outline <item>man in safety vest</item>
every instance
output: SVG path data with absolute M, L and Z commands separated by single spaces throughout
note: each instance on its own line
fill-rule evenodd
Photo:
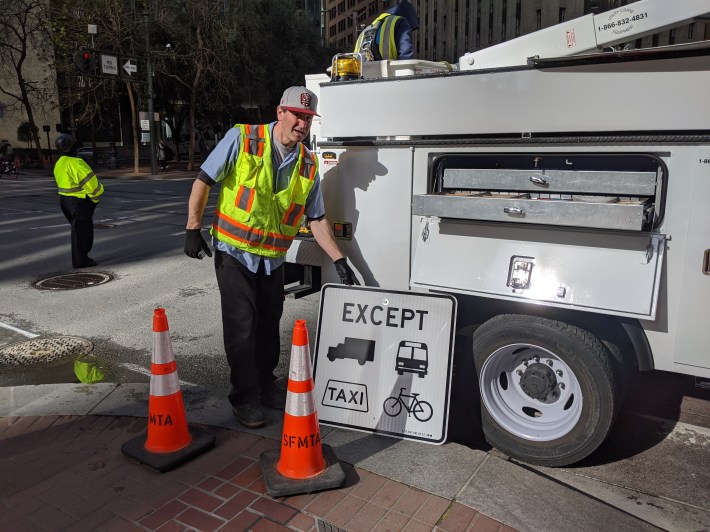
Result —
M 245 426 L 254 428 L 264 426 L 267 421 L 262 406 L 284 409 L 286 390 L 275 385 L 274 371 L 278 364 L 280 353 L 279 325 L 284 303 L 284 257 L 299 229 L 304 215 L 310 222 L 310 228 L 317 242 L 333 261 L 342 283 L 359 284 L 337 243 L 330 222 L 326 220 L 316 156 L 302 144 L 307 138 L 317 106 L 317 96 L 304 87 L 291 87 L 284 92 L 277 110 L 277 121 L 269 124 L 251 125 L 238 124 L 228 132 L 205 160 L 193 185 L 189 201 L 184 252 L 189 256 L 200 259 L 212 254 L 200 231 L 203 216 L 211 185 L 222 183 L 211 232 L 215 255 L 214 262 L 221 300 L 224 345 L 230 369 L 231 390 L 228 397 L 238 421 Z
M 62 134 L 57 137 L 55 144 L 57 150 L 61 155 L 54 167 L 54 175 L 58 190 L 61 209 L 71 226 L 71 242 L 72 262 L 73 268 L 81 268 L 94 266 L 98 263 L 88 256 L 93 244 L 93 215 L 100 196 L 104 193 L 104 188 L 91 168 L 83 159 L 75 157 L 77 147 L 75 139 L 72 135 Z
M 354 51 L 363 54 L 363 60 L 368 61 L 391 60 L 403 60 L 415 58 L 415 52 L 412 40 L 412 32 L 420 26 L 414 6 L 406 0 L 401 0 L 396 5 L 377 17 L 374 21 L 361 32 L 357 39 Z

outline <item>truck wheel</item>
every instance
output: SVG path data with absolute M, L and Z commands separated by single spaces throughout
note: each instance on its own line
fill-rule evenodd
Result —
M 593 452 L 607 436 L 619 406 L 614 366 L 612 356 L 600 341 L 589 332 L 565 323 L 534 316 L 512 314 L 496 316 L 482 325 L 473 336 L 473 352 L 481 390 L 482 426 L 488 442 L 506 454 L 529 463 L 548 466 L 565 466 L 581 460 Z

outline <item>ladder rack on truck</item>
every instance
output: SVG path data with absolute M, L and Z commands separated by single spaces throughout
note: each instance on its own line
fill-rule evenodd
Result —
M 492 49 L 463 56 L 453 73 L 424 61 L 382 62 L 374 78 L 332 82 L 324 75 L 307 76 L 307 86 L 319 93 L 321 119 L 312 129 L 321 164 L 322 185 L 328 218 L 352 223 L 352 239 L 341 243 L 364 284 L 399 290 L 431 290 L 456 294 L 460 329 L 473 332 L 473 353 L 481 395 L 482 424 L 488 442 L 508 454 L 532 463 L 554 466 L 569 465 L 591 454 L 607 436 L 622 400 L 629 371 L 657 369 L 710 378 L 710 335 L 705 310 L 710 299 L 710 121 L 710 43 L 574 56 L 541 54 L 538 34 L 505 44 L 516 56 L 495 69 L 481 58 L 512 56 Z M 664 1 L 643 0 L 578 24 L 608 22 L 642 9 L 656 29 L 710 12 L 707 1 L 683 0 L 663 9 Z M 323 261 L 306 240 L 295 244 L 287 259 L 321 270 L 323 282 L 337 279 L 328 259 Z M 646 25 L 618 37 L 622 40 L 654 29 Z

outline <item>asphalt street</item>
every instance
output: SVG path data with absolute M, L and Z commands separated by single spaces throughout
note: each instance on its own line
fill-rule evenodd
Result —
M 66 291 L 39 290 L 33 286 L 37 280 L 71 271 L 68 226 L 59 209 L 52 177 L 37 174 L 10 181 L 0 179 L 0 346 L 23 340 L 61 335 L 85 338 L 93 342 L 93 355 L 105 371 L 107 383 L 148 383 L 152 340 L 152 311 L 159 306 L 166 309 L 181 383 L 216 390 L 228 388 L 227 367 L 223 355 L 218 293 L 211 260 L 189 260 L 182 252 L 187 198 L 193 180 L 185 175 L 167 179 L 104 179 L 106 192 L 95 213 L 95 243 L 92 255 L 100 265 L 87 271 L 106 273 L 112 280 L 98 286 Z M 518 470 L 567 489 L 566 493 L 582 494 L 665 530 L 709 530 L 710 524 L 710 390 L 697 388 L 692 378 L 656 372 L 639 376 L 629 389 L 623 410 L 608 441 L 588 459 L 569 468 L 535 468 L 509 460 L 488 447 L 477 426 L 478 403 L 465 333 L 457 335 L 448 443 L 440 448 L 416 443 L 430 454 L 464 447 L 491 458 L 476 465 L 501 482 Z M 512 504 L 528 504 L 527 524 L 540 522 L 548 512 L 582 511 L 566 505 L 564 496 L 551 497 L 532 484 L 519 483 L 502 495 L 492 496 L 490 483 L 465 492 L 482 511 L 497 519 Z M 0 387 L 77 382 L 70 363 L 14 369 L 0 367 Z M 306 319 L 311 340 L 315 337 L 319 298 L 316 294 L 299 299 L 287 299 L 282 324 L 282 353 L 279 375 L 287 372 L 290 349 L 290 330 L 295 319 Z M 360 467 L 411 470 L 411 457 L 388 454 L 385 463 L 373 451 L 362 455 Z M 522 529 L 537 529 L 520 522 L 510 524 Z M 217 199 L 213 192 L 207 212 Z

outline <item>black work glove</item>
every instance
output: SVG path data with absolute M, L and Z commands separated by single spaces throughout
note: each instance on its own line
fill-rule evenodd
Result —
M 334 262 L 335 268 L 340 278 L 341 283 L 347 285 L 360 285 L 353 271 L 347 263 L 347 261 L 344 257 Z
M 192 258 L 202 259 L 205 255 L 212 256 L 211 250 L 206 242 L 202 237 L 200 229 L 187 229 L 186 231 L 184 252 L 188 256 Z

